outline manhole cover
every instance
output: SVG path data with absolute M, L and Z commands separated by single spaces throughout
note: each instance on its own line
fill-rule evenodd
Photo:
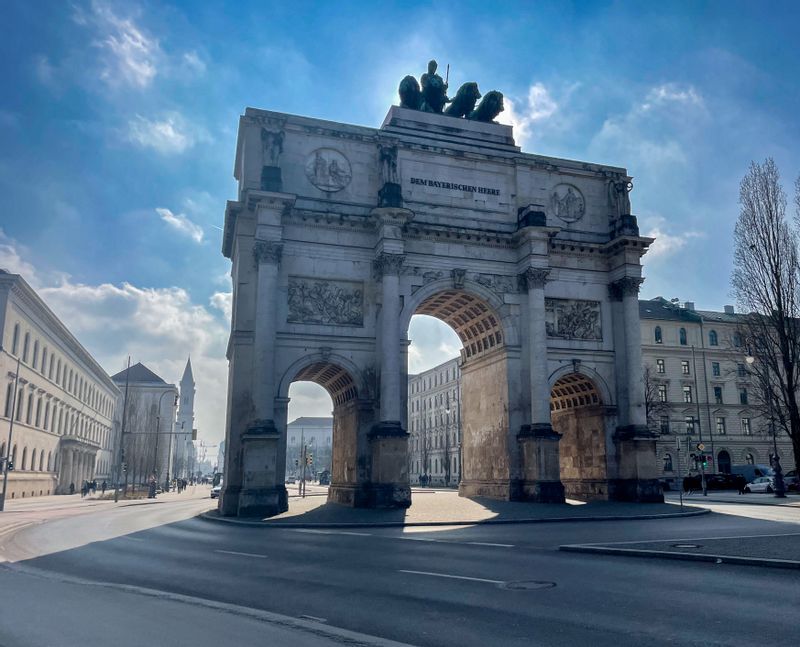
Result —
M 556 586 L 555 582 L 543 581 L 513 581 L 505 583 L 500 587 L 509 590 L 516 590 L 521 591 L 536 590 L 552 588 Z
M 702 545 L 690 543 L 675 543 L 677 544 L 672 544 L 672 547 L 681 548 L 698 548 L 702 547 Z

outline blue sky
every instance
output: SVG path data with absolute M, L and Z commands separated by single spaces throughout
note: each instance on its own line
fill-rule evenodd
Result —
M 737 213 L 738 184 L 750 161 L 773 155 L 782 170 L 787 190 L 800 172 L 799 3 L 795 2 L 368 2 L 37 2 L 4 2 L 0 14 L 0 266 L 23 273 L 110 373 L 118 371 L 129 352 L 171 381 L 179 380 L 186 357 L 191 352 L 198 385 L 198 427 L 207 442 L 223 436 L 229 267 L 219 250 L 224 203 L 236 195 L 232 172 L 237 120 L 246 105 L 378 127 L 404 74 L 421 75 L 429 58 L 451 65 L 451 86 L 475 79 L 483 90 L 498 89 L 507 96 L 505 120 L 514 124 L 517 141 L 529 152 L 625 166 L 636 179 L 632 202 L 643 232 L 658 237 L 645 262 L 644 296 L 677 297 L 711 309 L 729 303 L 731 233 Z M 412 370 L 453 353 L 454 337 L 422 320 L 410 331 L 419 350 L 412 353 Z M 292 402 L 298 414 L 319 415 L 331 406 L 312 389 L 300 389 Z

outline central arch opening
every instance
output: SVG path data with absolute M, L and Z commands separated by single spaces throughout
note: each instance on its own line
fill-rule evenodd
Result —
M 505 339 L 501 318 L 487 300 L 463 289 L 443 289 L 427 296 L 416 306 L 408 333 L 410 343 L 408 357 L 407 429 L 409 433 L 409 473 L 411 484 L 416 486 L 457 487 L 463 495 L 509 496 L 508 407 L 508 384 Z M 441 340 L 436 348 L 431 348 L 431 338 Z

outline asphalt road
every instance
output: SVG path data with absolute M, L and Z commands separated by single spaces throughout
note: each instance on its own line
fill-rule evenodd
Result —
M 141 627 L 139 644 L 191 645 L 262 644 L 272 645 L 381 644 L 380 638 L 419 646 L 556 645 L 739 645 L 750 642 L 793 646 L 800 631 L 800 572 L 765 568 L 558 552 L 558 545 L 586 542 L 642 541 L 798 533 L 800 511 L 781 508 L 783 522 L 720 514 L 685 519 L 470 527 L 447 529 L 370 529 L 340 530 L 253 528 L 212 522 L 193 516 L 213 505 L 208 499 L 186 499 L 144 505 L 96 508 L 92 512 L 25 527 L 4 538 L 0 553 L 7 559 L 0 589 L 0 645 L 92 644 L 84 642 L 20 642 L 28 633 L 18 628 L 58 627 L 64 637 L 82 636 L 89 621 L 95 636 L 117 636 L 126 630 L 120 616 Z M 63 611 L 28 620 L 36 606 Z M 248 640 L 261 622 L 261 642 Z M 68 610 L 58 601 L 69 595 Z M 357 633 L 340 635 L 333 628 Z

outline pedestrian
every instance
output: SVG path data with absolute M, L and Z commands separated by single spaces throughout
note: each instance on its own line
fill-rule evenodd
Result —
M 738 494 L 741 495 L 745 494 L 745 489 L 747 486 L 747 482 L 746 478 L 742 475 L 737 475 L 736 479 L 736 483 L 738 488 Z
M 155 499 L 156 497 L 156 482 L 154 477 L 151 477 L 149 482 L 148 497 L 149 498 Z
M 104 480 L 101 485 L 101 494 L 105 494 L 107 487 L 107 482 Z
M 89 485 L 87 481 L 84 481 L 81 487 L 81 498 L 83 498 L 87 496 L 89 491 Z
M 75 487 L 74 482 L 71 482 L 69 486 L 69 494 L 72 495 L 75 493 Z

